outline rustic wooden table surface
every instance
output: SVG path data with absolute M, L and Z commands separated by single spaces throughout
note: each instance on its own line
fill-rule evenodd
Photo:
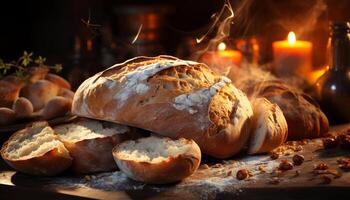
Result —
M 75 176 L 69 173 L 54 177 L 35 177 L 19 173 L 8 167 L 4 161 L 0 160 L 0 199 L 90 199 L 206 199 L 319 199 L 350 199 L 350 172 L 340 169 L 337 162 L 338 158 L 350 158 L 350 151 L 338 149 L 323 149 L 321 139 L 315 139 L 304 144 L 296 143 L 290 144 L 284 153 L 277 160 L 272 160 L 269 155 L 247 156 L 243 154 L 224 161 L 205 158 L 203 163 L 195 174 L 180 183 L 160 186 L 154 185 L 148 185 L 130 180 L 120 171 L 83 176 Z M 283 159 L 291 161 L 295 154 L 303 155 L 305 159 L 303 164 L 282 173 L 276 173 L 276 168 Z M 325 185 L 322 175 L 315 175 L 314 166 L 320 163 L 325 163 L 330 167 L 326 175 L 332 181 Z M 249 169 L 253 175 L 246 180 L 240 181 L 236 179 L 236 171 L 243 168 Z M 350 128 L 350 124 L 331 128 L 334 133 L 346 128 Z M 3 135 L 1 143 L 9 136 Z

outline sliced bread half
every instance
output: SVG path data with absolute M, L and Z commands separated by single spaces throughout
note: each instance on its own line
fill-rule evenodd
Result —
M 72 123 L 61 125 L 54 127 L 55 132 L 68 150 L 73 159 L 73 163 L 71 167 L 72 171 L 79 174 L 113 170 L 118 168 L 113 159 L 112 152 L 113 147 L 122 142 L 129 139 L 135 139 L 135 134 L 131 133 L 131 128 L 126 126 L 108 122 L 104 122 L 83 118 L 81 118 Z
M 32 124 L 32 126 L 21 130 L 13 134 L 9 139 L 2 147 L 1 152 L 2 158 L 11 166 L 15 169 L 21 172 L 34 175 L 47 176 L 55 175 L 67 169 L 72 164 L 72 159 L 64 145 L 57 137 L 54 133 L 53 129 L 45 122 L 40 122 Z
M 182 138 L 175 140 L 153 136 L 145 138 L 141 138 L 137 140 L 132 140 L 124 142 L 116 146 L 113 150 L 113 156 L 120 169 L 131 179 L 148 183 L 158 184 L 162 184 L 180 181 L 194 173 L 197 169 L 201 160 L 201 152 L 199 146 L 192 140 L 184 139 Z

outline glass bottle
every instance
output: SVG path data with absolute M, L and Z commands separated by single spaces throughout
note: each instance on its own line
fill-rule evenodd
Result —
M 322 109 L 328 117 L 331 123 L 331 124 L 335 124 L 346 123 L 350 122 L 350 22 L 332 22 L 330 26 L 331 32 L 330 52 L 329 59 L 329 65 L 330 69 L 317 81 L 316 86 L 317 96 L 320 102 Z

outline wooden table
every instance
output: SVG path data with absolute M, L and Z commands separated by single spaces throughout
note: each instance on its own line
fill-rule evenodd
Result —
M 267 155 L 252 156 L 240 155 L 225 161 L 204 158 L 204 162 L 209 165 L 201 165 L 200 169 L 192 176 L 180 183 L 160 186 L 154 185 L 148 185 L 128 179 L 120 172 L 103 173 L 86 176 L 75 176 L 67 173 L 57 177 L 35 177 L 15 172 L 0 160 L 0 199 L 23 199 L 27 198 L 52 199 L 83 199 L 87 198 L 100 199 L 227 199 L 307 199 L 350 199 L 350 172 L 339 169 L 337 162 L 338 158 L 350 157 L 350 151 L 335 149 L 324 150 L 320 139 L 315 139 L 304 145 L 292 144 L 298 150 L 287 150 L 278 160 L 273 160 Z M 284 159 L 290 160 L 295 153 L 305 156 L 305 163 L 281 174 L 276 174 L 275 167 Z M 331 170 L 337 173 L 340 177 L 331 174 L 325 175 L 331 178 L 331 183 L 324 185 L 321 175 L 314 175 L 314 166 L 321 162 L 327 164 Z M 237 169 L 248 168 L 254 175 L 247 180 L 238 181 L 235 176 Z M 335 131 L 350 127 L 350 124 L 331 128 Z M 297 170 L 300 174 L 296 176 Z

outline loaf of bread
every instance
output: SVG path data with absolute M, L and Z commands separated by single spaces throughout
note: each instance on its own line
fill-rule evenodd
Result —
M 12 108 L 12 106 L 14 102 L 18 97 L 21 89 L 21 85 L 17 85 L 8 81 L 2 80 L 0 80 L 0 107 Z
M 50 176 L 55 175 L 67 169 L 72 164 L 72 159 L 69 154 L 63 143 L 59 141 L 52 128 L 49 127 L 46 122 L 38 122 L 27 128 L 21 130 L 13 134 L 9 139 L 2 147 L 1 152 L 2 158 L 11 166 L 18 171 L 33 175 L 46 176 Z
M 131 129 L 129 127 L 107 122 L 100 122 L 96 120 L 84 119 L 77 119 L 75 122 L 54 127 L 54 131 L 58 136 L 59 140 L 62 141 L 73 159 L 73 162 L 71 168 L 73 172 L 80 174 L 114 170 L 117 166 L 112 155 L 112 149 L 118 144 L 128 139 L 135 139 L 135 134 L 131 133 Z
M 168 56 L 159 56 L 157 57 L 138 57 L 112 67 L 91 77 L 82 83 L 75 94 L 72 106 L 72 112 L 79 116 L 109 121 L 145 129 L 170 138 L 182 138 L 193 139 L 200 147 L 203 153 L 219 158 L 227 158 L 241 151 L 245 146 L 249 138 L 250 124 L 253 113 L 251 105 L 246 95 L 234 86 L 228 78 L 216 74 L 205 65 L 197 62 L 181 60 L 177 58 Z
M 254 115 L 252 128 L 249 145 L 248 152 L 250 154 L 264 153 L 269 152 L 274 149 L 283 144 L 287 140 L 288 132 L 288 128 L 286 120 L 281 110 L 277 104 L 273 104 L 264 98 L 256 98 L 252 103 Z
M 199 166 L 201 159 L 201 152 L 199 147 L 194 141 L 181 138 L 177 140 L 172 140 L 168 138 L 163 138 L 151 136 L 152 137 L 142 138 L 135 141 L 133 140 L 127 141 L 116 146 L 113 150 L 113 155 L 118 166 L 128 177 L 137 181 L 140 181 L 148 183 L 159 184 L 170 183 L 179 181 L 189 176 L 195 172 Z
M 327 133 L 329 129 L 329 123 L 327 118 L 320 108 L 318 104 L 311 97 L 304 93 L 286 84 L 279 80 L 272 81 L 265 81 L 260 83 L 255 86 L 253 90 L 258 96 L 267 98 L 271 102 L 277 104 L 282 110 L 287 122 L 288 126 L 288 140 L 298 140 L 306 138 L 315 138 L 320 137 Z

